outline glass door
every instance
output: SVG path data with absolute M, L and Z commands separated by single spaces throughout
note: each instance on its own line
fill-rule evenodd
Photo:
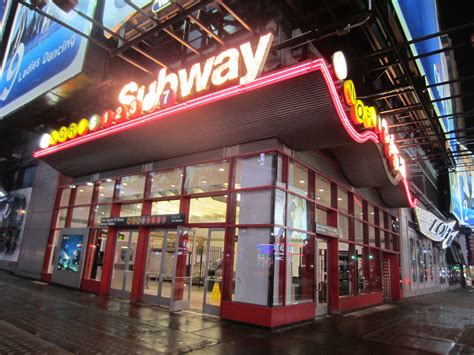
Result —
M 118 230 L 116 237 L 117 239 L 115 249 L 114 260 L 111 284 L 111 290 L 110 292 L 112 296 L 122 297 L 126 298 L 129 297 L 132 287 L 134 267 L 135 263 L 136 249 L 138 238 L 138 230 Z
M 317 239 L 317 244 L 316 263 L 317 267 L 316 278 L 316 316 L 327 314 L 328 310 L 328 252 L 327 243 L 325 240 Z
M 203 313 L 210 314 L 219 315 L 221 299 L 223 269 L 224 241 L 225 233 L 223 229 L 209 229 L 208 236 L 203 253 L 205 269 L 204 276 L 203 299 Z
M 188 228 L 178 227 L 175 244 L 174 268 L 173 268 L 171 298 L 170 307 L 170 311 L 177 311 L 189 308 L 191 302 L 192 280 L 194 261 L 194 232 Z

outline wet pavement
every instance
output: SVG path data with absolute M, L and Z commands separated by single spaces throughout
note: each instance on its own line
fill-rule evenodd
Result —
M 459 289 L 400 301 L 342 315 L 324 317 L 305 324 L 275 331 L 269 331 L 221 321 L 213 317 L 185 311 L 171 314 L 165 309 L 151 306 L 131 304 L 121 300 L 101 297 L 14 276 L 0 270 L 0 354 L 128 354 L 182 353 L 201 354 L 351 354 L 422 354 L 431 353 L 454 354 L 474 354 L 474 289 Z

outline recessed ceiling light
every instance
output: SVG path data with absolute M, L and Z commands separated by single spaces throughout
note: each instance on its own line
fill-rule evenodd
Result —
M 91 182 L 90 182 L 85 183 L 89 186 L 92 186 L 95 185 Z
M 224 168 L 220 168 L 218 169 L 220 172 L 224 172 L 226 170 Z
M 109 178 L 105 180 L 107 181 L 105 182 L 111 182 L 113 180 Z
M 79 189 L 79 192 L 84 192 L 84 190 L 83 189 Z
M 207 181 L 205 180 L 202 181 L 203 184 L 207 184 Z
M 177 186 L 174 184 L 169 185 L 173 188 L 175 188 Z
M 306 182 L 303 180 L 299 180 L 300 185 L 301 184 L 304 184 Z
M 324 192 L 324 189 L 320 189 L 317 191 L 321 192 Z
M 340 197 L 339 196 L 338 201 L 342 201 L 342 198 Z

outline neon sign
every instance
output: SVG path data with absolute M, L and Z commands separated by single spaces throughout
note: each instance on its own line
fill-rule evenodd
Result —
M 94 115 L 89 119 L 83 118 L 77 123 L 73 123 L 68 127 L 62 127 L 41 138 L 41 148 L 46 148 L 87 135 L 88 133 L 103 129 L 129 121 L 146 114 L 161 110 L 176 105 L 178 101 L 183 101 L 208 91 L 212 88 L 217 88 L 236 81 L 241 85 L 246 85 L 256 80 L 261 74 L 273 40 L 273 35 L 269 33 L 260 37 L 255 52 L 250 42 L 246 42 L 237 47 L 228 49 L 215 56 L 210 57 L 203 63 L 197 62 L 188 69 L 182 69 L 175 72 L 168 72 L 166 68 L 160 70 L 156 80 L 147 85 L 140 85 L 135 82 L 131 82 L 125 85 L 120 92 L 118 99 L 120 105 L 114 110 L 107 110 L 100 116 Z
M 383 145 L 383 149 L 391 167 L 395 172 L 400 173 L 403 178 L 407 178 L 405 161 L 401 156 L 395 141 L 395 136 L 389 133 L 388 122 L 384 119 L 380 119 L 374 106 L 366 106 L 362 101 L 357 99 L 354 83 L 350 80 L 346 80 L 343 85 L 343 94 L 344 100 L 349 107 L 351 122 L 357 127 L 369 130 L 373 130 L 379 137 L 379 142 Z

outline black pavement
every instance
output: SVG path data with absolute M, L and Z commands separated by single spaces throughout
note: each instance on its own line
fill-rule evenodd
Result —
M 404 300 L 338 316 L 328 316 L 309 323 L 275 331 L 270 331 L 221 321 L 216 318 L 185 311 L 172 314 L 159 307 L 131 304 L 122 300 L 101 297 L 14 276 L 0 270 L 0 354 L 65 354 L 69 353 L 90 354 L 142 354 L 165 353 L 220 354 L 414 354 L 430 353 L 474 354 L 474 291 L 470 289 L 460 289 Z

